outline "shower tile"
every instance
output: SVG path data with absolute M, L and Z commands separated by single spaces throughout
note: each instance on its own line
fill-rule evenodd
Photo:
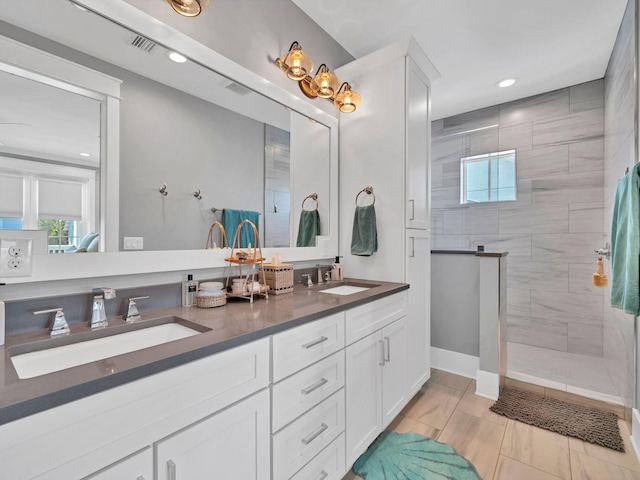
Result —
M 602 172 L 588 172 L 555 176 L 544 178 L 537 178 L 532 180 L 532 205 L 538 205 L 580 203 L 587 203 L 591 202 L 595 199 L 603 198 L 604 193 L 603 186 L 603 176 Z
M 596 202 L 592 203 L 571 203 L 569 206 L 569 229 L 570 233 L 586 233 L 590 232 L 595 233 L 603 232 L 604 216 L 604 204 L 601 202 Z
M 433 139 L 432 144 L 432 163 L 435 164 L 446 162 L 455 159 L 459 160 L 462 156 L 463 149 L 462 136 L 454 136 L 450 137 L 445 137 Z
M 603 353 L 603 327 L 596 325 L 589 325 L 570 323 L 568 325 L 568 352 L 595 357 L 602 357 Z
M 518 260 L 527 261 L 531 261 L 531 234 L 501 234 L 499 237 L 500 243 L 499 250 L 503 252 L 508 252 L 509 254 L 508 258 L 509 262 Z
M 599 295 L 588 295 L 546 290 L 536 290 L 531 291 L 531 316 L 539 319 L 552 320 L 568 323 L 574 323 L 603 326 L 603 297 Z
M 443 211 L 443 224 L 444 228 L 443 233 L 446 235 L 450 235 L 463 234 L 463 209 L 459 208 L 455 209 L 451 209 Z
M 573 113 L 600 108 L 604 108 L 604 79 L 599 79 L 593 81 L 584 83 L 570 87 L 570 111 Z
M 451 135 L 489 127 L 499 124 L 500 106 L 493 106 L 450 117 L 444 119 L 444 135 Z
M 431 164 L 431 171 L 430 184 L 431 188 L 436 188 L 444 186 L 443 179 L 443 174 L 444 164 Z
M 521 317 L 508 315 L 508 342 L 513 343 L 518 343 L 561 351 L 567 351 L 568 344 L 567 325 L 563 323 L 548 321 L 526 317 Z
M 431 194 L 431 200 L 432 208 L 441 209 L 455 207 L 460 207 L 460 191 L 459 187 L 443 187 L 441 188 L 433 188 Z
M 532 200 L 532 179 L 525 179 L 521 180 L 516 180 L 516 201 L 506 201 L 500 203 L 500 208 L 506 208 L 527 207 L 531 206 Z
M 438 119 L 440 120 L 435 120 L 431 122 L 431 133 L 432 139 L 434 139 L 443 136 L 444 128 L 444 119 Z
M 507 276 L 507 288 L 521 288 L 528 289 L 549 290 L 553 292 L 568 292 L 568 280 L 569 272 L 567 263 L 547 263 L 535 262 L 513 261 L 509 260 Z
M 528 233 L 567 233 L 569 229 L 569 215 L 568 204 L 563 205 L 537 205 L 529 207 L 512 206 L 514 207 L 500 206 L 499 211 L 499 234 Z
M 431 209 L 431 235 L 435 237 L 436 235 L 440 235 L 444 234 L 444 214 L 447 210 L 437 210 Z
M 558 90 L 527 98 L 510 102 L 500 105 L 500 127 L 519 124 L 526 122 L 533 122 L 544 119 L 559 117 L 570 113 L 569 104 L 569 88 Z
M 569 145 L 569 172 L 574 173 L 587 172 L 594 171 L 603 172 L 604 168 L 604 139 L 596 139 L 596 140 L 574 143 Z
M 499 151 L 514 149 L 516 150 L 518 155 L 523 151 L 530 150 L 532 147 L 533 127 L 532 121 L 512 126 L 500 126 L 499 131 Z
M 556 146 L 538 148 L 517 153 L 516 167 L 517 171 L 517 178 L 521 179 L 537 177 L 543 177 L 569 173 L 569 145 L 560 145 Z
M 542 394 L 533 388 L 531 390 L 542 395 L 544 395 L 545 388 L 550 388 L 561 391 L 566 389 L 566 384 L 558 382 L 542 377 L 523 373 L 519 370 L 510 370 L 513 368 L 523 368 L 510 366 L 507 375 L 508 379 L 514 380 L 522 383 L 535 385 L 542 388 Z M 522 359 L 518 359 L 518 363 L 524 364 L 525 362 L 534 363 L 537 361 L 535 357 L 525 361 Z M 516 346 L 520 344 L 512 344 Z M 527 345 L 521 345 L 525 347 Z
M 507 312 L 510 317 L 530 317 L 530 307 L 531 297 L 530 290 L 522 288 L 507 288 Z
M 569 143 L 602 138 L 604 133 L 604 108 L 599 109 L 589 110 L 571 114 L 563 117 L 556 116 L 547 120 L 534 121 L 533 128 L 533 147 L 539 146 Z
M 468 208 L 464 210 L 463 217 L 463 233 L 468 234 L 498 234 L 499 228 L 499 207 L 495 204 L 475 205 L 471 204 Z
M 455 160 L 444 162 L 442 165 L 442 180 L 443 186 L 448 187 L 454 186 L 459 188 L 461 181 L 460 162 L 460 158 L 453 159 Z
M 441 249 L 469 249 L 469 235 L 434 235 L 432 238 L 432 249 L 436 250 Z
M 588 263 L 594 260 L 594 249 L 599 248 L 602 243 L 603 233 L 581 233 L 579 234 L 536 234 L 532 235 L 532 261 L 536 261 L 578 263 Z
M 485 235 L 469 235 L 469 244 L 472 249 L 476 250 L 478 245 L 482 245 L 485 247 L 485 251 L 490 252 L 502 252 L 499 241 L 499 236 L 496 234 L 489 234 Z
M 463 134 L 463 148 L 464 156 L 471 156 L 485 154 L 494 152 L 498 150 L 499 142 L 499 129 L 496 127 L 469 133 Z
M 596 272 L 595 258 L 594 261 L 587 263 L 569 263 L 569 292 L 572 293 L 597 295 L 604 296 L 605 289 L 594 286 L 592 282 L 592 274 Z

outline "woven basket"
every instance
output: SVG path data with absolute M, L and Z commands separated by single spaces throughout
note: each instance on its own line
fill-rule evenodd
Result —
M 261 268 L 264 273 L 265 281 L 269 288 L 269 293 L 275 295 L 292 292 L 294 283 L 293 278 L 293 264 L 280 264 L 276 265 L 272 264 L 262 264 Z
M 210 308 L 222 306 L 227 303 L 227 299 L 225 293 L 217 295 L 210 295 L 196 296 L 196 303 L 197 307 L 204 308 Z

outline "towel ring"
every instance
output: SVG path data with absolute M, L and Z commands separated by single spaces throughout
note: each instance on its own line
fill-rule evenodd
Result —
M 316 202 L 315 210 L 317 211 L 318 209 L 318 194 L 316 193 L 312 193 L 314 194 L 311 194 L 306 197 L 305 198 L 302 203 L 302 208 L 304 211 L 304 205 L 306 201 L 306 200 L 310 199 Z
M 358 200 L 359 196 L 363 193 L 366 193 L 370 195 L 373 195 L 373 200 L 372 205 L 375 205 L 375 202 L 376 198 L 374 193 L 373 192 L 373 187 L 371 186 L 367 186 L 358 193 L 356 197 L 355 202 L 356 206 L 358 206 Z

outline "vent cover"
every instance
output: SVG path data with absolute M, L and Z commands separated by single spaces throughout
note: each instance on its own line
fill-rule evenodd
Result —
M 250 89 L 240 84 L 234 82 L 230 82 L 223 88 L 225 88 L 233 92 L 243 96 L 248 94 L 252 92 Z
M 147 53 L 150 54 L 155 47 L 156 43 L 140 35 L 136 35 L 130 43 L 130 45 Z

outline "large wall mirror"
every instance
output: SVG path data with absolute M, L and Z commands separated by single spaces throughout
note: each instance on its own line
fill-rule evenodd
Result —
M 0 72 L 0 103 L 12 106 L 0 114 L 0 183 L 29 171 L 29 162 L 38 163 L 36 178 L 45 187 L 47 180 L 74 187 L 82 208 L 54 213 L 44 218 L 36 205 L 24 228 L 42 228 L 43 221 L 58 220 L 62 225 L 49 240 L 49 258 L 38 262 L 43 266 L 66 261 L 89 232 L 102 234 L 94 249 L 111 258 L 107 274 L 158 272 L 161 267 L 151 265 L 158 251 L 171 251 L 174 260 L 163 268 L 184 269 L 206 258 L 205 267 L 222 266 L 225 252 L 204 251 L 212 224 L 223 221 L 223 210 L 255 213 L 262 247 L 283 252 L 283 257 L 294 261 L 326 258 L 337 253 L 337 119 L 266 81 L 123 2 L 79 1 L 91 10 L 85 11 L 66 0 L 25 2 L 0 13 L 0 20 L 20 28 L 11 30 L 15 39 L 121 82 L 117 107 L 109 112 L 105 94 L 38 73 L 25 75 L 26 70 Z M 298 227 L 303 210 L 318 210 L 320 233 L 312 242 L 300 243 Z M 170 60 L 170 52 L 180 52 L 187 59 L 182 64 Z M 50 278 L 50 273 L 35 270 L 32 281 Z M 11 212 L 1 212 L 0 220 L 13 227 Z M 221 247 L 220 228 L 213 228 L 213 243 Z M 11 65 L 10 56 L 5 50 L 0 52 L 0 62 Z M 106 260 L 74 260 L 70 263 L 79 267 L 86 261 L 101 264 Z M 87 276 L 79 271 L 65 276 Z M 33 134 L 40 125 L 44 133 Z M 11 96 L 12 89 L 23 94 Z

